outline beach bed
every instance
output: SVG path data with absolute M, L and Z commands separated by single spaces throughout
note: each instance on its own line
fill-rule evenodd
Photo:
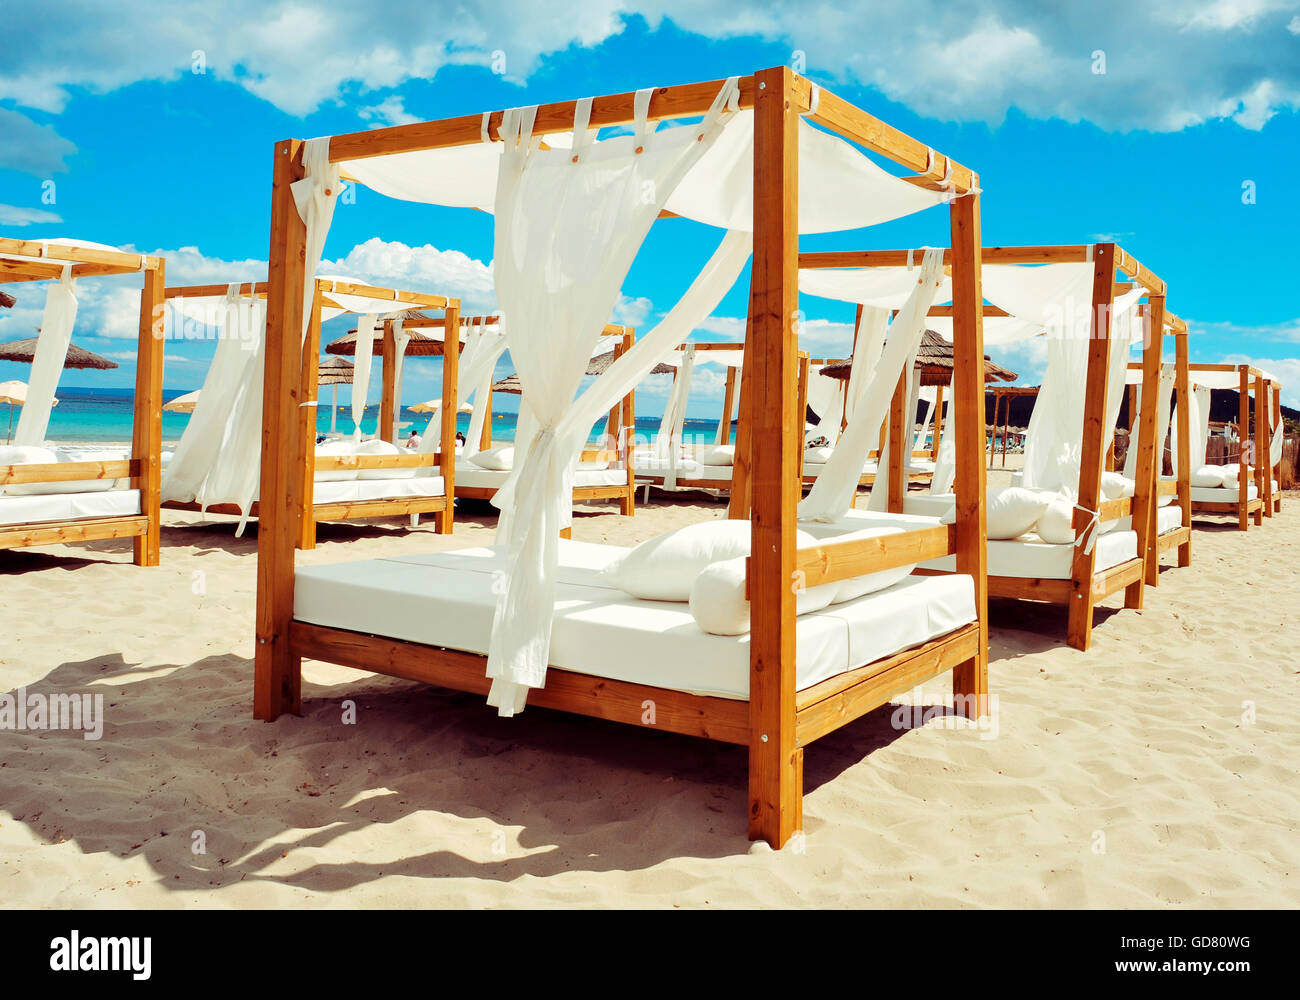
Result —
M 28 241 L 0 238 L 0 282 L 59 281 L 65 274 L 72 278 L 142 274 L 136 361 L 132 441 L 128 452 L 101 460 L 92 451 L 77 455 L 74 449 L 57 449 L 56 462 L 0 464 L 0 548 L 64 544 L 116 538 L 133 538 L 133 562 L 139 566 L 157 566 L 160 560 L 159 501 L 163 346 L 160 309 L 166 268 L 163 258 L 62 241 Z
M 744 745 L 749 751 L 749 835 L 780 847 L 802 829 L 802 756 L 807 745 L 929 678 L 951 671 L 958 711 L 978 718 L 987 711 L 987 639 L 984 627 L 984 577 L 982 428 L 974 413 L 982 348 L 979 308 L 979 204 L 975 174 L 781 67 L 749 77 L 549 105 L 525 112 L 531 134 L 586 133 L 585 127 L 634 124 L 634 135 L 649 148 L 647 122 L 706 114 L 704 130 L 713 129 L 721 105 L 753 129 L 752 175 L 755 194 L 751 221 L 752 241 L 752 331 L 744 346 L 750 376 L 750 438 L 737 448 L 750 483 L 752 554 L 744 565 L 754 628 L 747 635 L 714 643 L 691 631 L 681 610 L 627 602 L 592 583 L 591 570 L 609 554 L 561 544 L 546 683 L 530 690 L 531 704 Z M 909 181 L 885 175 L 861 181 L 891 191 L 896 216 L 950 200 L 960 401 L 966 408 L 960 477 L 973 501 L 961 505 L 955 524 L 878 538 L 839 540 L 797 550 L 793 512 L 798 495 L 804 414 L 796 410 L 798 359 L 789 323 L 797 308 L 797 174 L 817 170 L 819 160 L 795 165 L 802 140 L 814 151 L 835 142 L 838 163 L 856 162 L 854 148 L 801 122 L 801 117 L 921 174 Z M 450 190 L 459 155 L 518 126 L 521 115 L 496 113 L 333 137 L 327 144 L 278 143 L 273 198 L 263 475 L 261 531 L 254 708 L 261 720 L 301 710 L 301 659 L 308 657 L 478 693 L 490 690 L 485 658 L 502 598 L 496 580 L 533 569 L 511 563 L 504 549 L 324 567 L 315 572 L 295 569 L 296 406 L 284 392 L 298 378 L 304 247 L 310 238 L 289 189 L 296 180 L 327 179 L 331 163 L 362 180 L 371 159 L 427 151 L 428 200 L 463 198 Z M 795 577 L 810 587 L 943 555 L 956 555 L 957 576 L 942 581 L 906 580 L 896 592 L 861 598 L 836 615 L 796 622 Z M 851 197 L 835 200 L 835 222 L 858 229 Z M 628 140 L 610 139 L 623 154 L 632 163 Z M 414 600 L 394 616 L 383 605 Z M 682 198 L 675 216 L 698 211 Z M 863 201 L 879 213 L 884 195 Z

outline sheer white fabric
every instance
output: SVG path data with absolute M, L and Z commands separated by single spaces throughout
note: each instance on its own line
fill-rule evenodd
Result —
M 811 370 L 809 376 L 809 382 L 807 390 L 807 404 L 817 416 L 816 424 L 809 433 L 812 437 L 825 436 L 832 445 L 838 440 L 844 415 L 846 380 L 823 375 L 819 370 Z
M 1280 423 L 1274 428 L 1270 444 L 1270 467 L 1278 465 L 1281 461 L 1284 444 L 1284 436 L 1285 428 L 1284 424 Z
M 310 324 L 315 285 L 324 245 L 331 225 L 336 203 L 342 185 L 339 165 L 329 163 L 329 137 L 307 140 L 303 145 L 304 178 L 291 184 L 291 192 L 298 212 L 305 225 L 305 259 L 303 293 L 303 322 L 300 334 L 304 337 Z
M 844 417 L 846 422 L 852 419 L 858 400 L 862 399 L 883 350 L 885 334 L 889 324 L 891 312 L 889 308 L 863 305 L 855 335 L 852 364 L 846 390 Z
M 401 420 L 401 405 L 405 355 L 412 335 L 404 329 L 402 318 L 393 319 L 395 355 L 392 360 L 394 367 L 394 378 L 393 425 L 390 429 L 391 439 L 396 441 L 399 432 Z
M 1159 437 L 1156 447 L 1157 476 L 1161 471 L 1165 443 L 1170 432 L 1170 412 L 1176 369 L 1171 365 L 1164 365 L 1161 369 L 1157 391 L 1156 433 Z M 1130 479 L 1136 479 L 1137 462 L 1140 436 L 1140 420 L 1135 420 L 1128 444 L 1123 470 L 1123 475 Z M 1175 449 L 1175 464 L 1177 454 Z
M 59 380 L 66 358 L 77 313 L 75 282 L 71 275 L 71 265 L 66 265 L 61 277 L 47 286 L 41 330 L 37 342 L 28 382 L 26 401 L 22 408 L 13 439 L 15 445 L 38 446 L 44 442 Z
M 353 435 L 355 440 L 360 441 L 362 436 L 361 424 L 368 399 L 370 375 L 372 367 L 374 343 L 374 335 L 379 317 L 371 312 L 359 317 L 358 323 L 353 378 L 351 389 L 351 413 L 355 428 Z
M 526 402 L 513 471 L 494 501 L 502 510 L 497 534 L 507 551 L 489 649 L 487 673 L 493 681 L 488 701 L 506 716 L 521 710 L 529 688 L 543 686 L 548 659 L 559 533 L 569 519 L 575 454 L 600 409 L 577 435 L 563 425 L 567 414 L 584 410 L 573 405 L 593 351 L 616 302 L 623 279 L 649 229 L 677 185 L 732 120 L 739 93 L 736 78 L 727 81 L 701 125 L 655 132 L 647 117 L 651 91 L 639 91 L 634 100 L 634 134 L 596 142 L 588 126 L 591 100 L 577 102 L 572 150 L 544 149 L 533 135 L 536 107 L 506 111 L 500 131 L 505 144 L 497 176 L 494 277 L 506 338 Z M 636 347 L 610 366 L 632 372 Z
M 854 400 L 852 416 L 829 460 L 808 495 L 798 506 L 799 520 L 833 521 L 844 515 L 851 507 L 868 453 L 878 440 L 879 429 L 886 417 L 895 386 L 904 367 L 915 355 L 926 326 L 926 317 L 942 282 L 943 250 L 927 249 L 918 274 L 913 276 L 914 288 L 888 329 L 889 335 L 885 339 L 878 323 L 864 324 L 868 329 L 859 331 L 858 348 L 865 359 L 878 357 L 860 397 Z M 863 309 L 864 321 L 871 310 Z M 882 350 L 877 338 L 884 340 Z
M 670 489 L 676 487 L 682 448 L 683 427 L 694 367 L 696 353 L 693 346 L 688 345 L 680 352 L 681 358 L 655 441 L 656 458 L 667 463 L 664 473 L 664 486 Z
M 955 408 L 950 404 L 948 408 L 949 417 L 943 423 L 940 435 L 939 449 L 935 464 L 935 469 L 931 479 L 930 493 L 935 496 L 952 492 L 955 476 L 955 458 L 956 454 L 953 412 Z

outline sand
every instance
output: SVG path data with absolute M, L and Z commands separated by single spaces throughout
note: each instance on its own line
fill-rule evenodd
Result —
M 70 732 L 0 732 L 0 905 L 52 907 L 519 906 L 1259 907 L 1300 905 L 1300 719 L 1295 710 L 1300 681 L 1291 637 L 1300 596 L 1300 495 L 1289 494 L 1283 514 L 1244 535 L 1220 526 L 1196 530 L 1193 568 L 1166 569 L 1142 612 L 1121 610 L 1120 595 L 1104 602 L 1088 655 L 1064 647 L 1064 610 L 994 603 L 991 644 L 995 723 L 987 729 L 918 718 L 887 706 L 815 744 L 806 755 L 805 839 L 778 853 L 746 840 L 745 750 L 534 709 L 502 721 L 477 698 L 322 664 L 305 665 L 305 714 L 265 725 L 251 719 L 255 542 L 190 514 L 166 512 L 161 568 L 131 567 L 127 542 L 0 552 L 0 603 L 7 615 L 7 640 L 0 651 L 0 691 L 103 694 L 106 724 L 98 742 Z M 306 565 L 490 542 L 492 517 L 462 516 L 452 538 L 384 523 L 326 526 Z M 631 522 L 594 505 L 577 518 L 575 538 L 629 544 L 688 521 L 724 516 L 719 502 L 681 500 L 642 507 Z M 901 701 L 941 707 L 949 693 L 945 677 Z

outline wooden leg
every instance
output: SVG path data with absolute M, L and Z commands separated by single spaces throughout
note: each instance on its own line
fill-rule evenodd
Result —
M 1156 586 L 1154 581 L 1148 584 L 1142 578 L 1125 587 L 1125 598 L 1124 607 L 1128 609 L 1141 610 L 1143 606 L 1143 597 L 1145 585 Z M 1159 570 L 1158 555 L 1153 562 L 1144 569 L 1144 574 L 1152 572 L 1157 579 Z
M 1068 645 L 1072 648 L 1085 652 L 1089 649 L 1093 622 L 1094 599 L 1091 589 L 1091 581 L 1077 582 L 1076 580 L 1068 614 Z
M 1178 565 L 1181 569 L 1191 566 L 1191 544 L 1190 536 L 1188 540 L 1178 547 Z
M 619 498 L 620 513 L 624 516 L 630 517 L 634 516 L 635 510 L 635 500 L 634 489 L 630 488 L 625 496 Z
M 435 532 L 441 534 L 452 534 L 454 531 L 454 502 L 450 497 L 444 509 L 436 512 L 435 519 Z
M 958 713 L 972 720 L 977 720 L 988 715 L 988 699 L 989 695 L 988 668 L 985 650 L 987 643 L 981 643 L 982 653 L 954 667 L 952 674 L 954 705 Z

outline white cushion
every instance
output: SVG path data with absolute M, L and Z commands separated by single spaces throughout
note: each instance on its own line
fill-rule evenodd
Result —
M 726 519 L 693 524 L 664 533 L 641 544 L 614 561 L 601 572 L 602 584 L 622 590 L 634 597 L 648 600 L 688 601 L 696 579 L 705 568 L 716 562 L 750 555 L 751 521 Z M 812 536 L 797 530 L 796 544 L 813 543 Z
M 353 446 L 350 442 L 342 441 L 332 441 L 316 445 L 315 451 L 316 457 L 336 457 L 349 456 L 353 454 Z M 345 481 L 352 481 L 357 479 L 357 471 L 353 469 L 339 469 L 341 470 L 319 471 L 314 474 L 314 480 L 320 482 Z
M 593 460 L 591 461 L 580 461 L 577 466 L 577 471 L 600 471 L 608 469 L 612 463 L 608 460 L 601 461 Z
M 513 445 L 500 445 L 475 453 L 468 460 L 481 468 L 493 471 L 509 471 L 513 468 L 514 450 Z
M 703 449 L 697 454 L 696 459 L 701 465 L 728 466 L 734 465 L 735 451 L 735 445 L 722 445 Z
M 746 557 L 739 556 L 710 564 L 697 575 L 689 592 L 689 608 L 696 622 L 704 632 L 716 635 L 738 635 L 750 632 L 750 603 L 746 598 Z M 830 583 L 798 591 L 796 595 L 796 614 L 802 615 L 821 610 L 831 604 L 840 584 Z
M 1223 487 L 1229 489 L 1237 489 L 1239 484 L 1240 472 L 1240 466 L 1235 463 L 1222 465 L 1223 479 Z M 1253 469 L 1248 467 L 1247 472 L 1248 481 L 1254 482 Z
M 1020 487 L 1007 487 L 987 491 L 986 514 L 987 535 L 988 539 L 1009 539 L 1018 537 L 1032 529 L 1053 498 L 1052 494 Z M 942 517 L 942 523 L 955 523 L 955 506 Z
M 95 448 L 87 449 L 68 446 L 59 446 L 54 449 L 57 460 L 64 463 L 126 461 L 131 457 L 129 449 L 108 450 Z M 118 487 L 129 487 L 129 478 L 92 479 L 51 484 L 60 488 L 55 492 L 64 493 L 83 493 L 102 492 Z
M 1076 540 L 1073 525 L 1074 501 L 1067 496 L 1059 495 L 1052 499 L 1036 523 L 1036 529 L 1039 536 L 1044 542 L 1059 544 L 1071 544 Z
M 836 589 L 830 604 L 839 604 L 892 586 L 910 575 L 917 564 L 913 563 L 889 569 L 841 580 L 833 584 Z M 849 540 L 862 539 L 902 533 L 906 529 L 902 527 L 885 526 L 854 531 L 841 536 L 833 536 L 819 540 L 822 544 Z
M 54 451 L 37 446 L 0 445 L 0 465 L 14 465 L 31 464 L 35 465 L 56 464 L 58 459 Z M 3 487 L 3 492 L 7 495 L 38 495 L 63 492 L 59 487 L 63 484 L 49 483 L 33 483 L 17 485 L 11 484 Z
M 1101 490 L 1105 499 L 1110 500 L 1135 496 L 1135 481 L 1117 472 L 1103 472 L 1101 479 Z
M 825 464 L 830 458 L 833 449 L 827 446 L 807 448 L 805 451 L 805 461 L 809 463 L 818 464 Z
M 363 469 L 358 472 L 357 480 L 380 480 L 414 478 L 421 472 L 430 473 L 433 466 L 423 470 L 415 467 L 390 469 Z M 359 456 L 364 455 L 396 455 L 409 454 L 408 451 L 382 439 L 372 439 L 356 446 L 354 453 Z
M 1207 465 L 1192 472 L 1190 478 L 1190 486 L 1202 488 L 1218 488 L 1223 486 L 1224 480 L 1223 468 Z

